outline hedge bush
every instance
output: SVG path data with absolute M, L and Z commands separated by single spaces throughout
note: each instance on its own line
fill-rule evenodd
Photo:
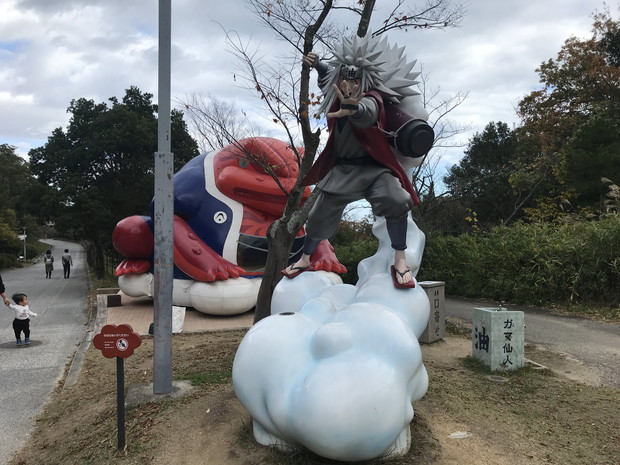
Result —
M 334 245 L 336 255 L 341 263 L 347 267 L 347 273 L 341 276 L 344 283 L 349 284 L 355 284 L 358 280 L 357 267 L 360 261 L 375 254 L 378 247 L 378 240 L 373 237 L 372 239 L 368 238 L 364 238 L 364 240 L 352 242 L 346 244 Z
M 614 215 L 603 220 L 561 225 L 542 223 L 495 227 L 487 234 L 452 236 L 444 236 L 434 233 L 428 234 L 419 279 L 446 281 L 446 293 L 453 295 L 501 300 L 525 304 L 573 303 L 592 304 L 614 307 L 620 306 L 620 215 Z

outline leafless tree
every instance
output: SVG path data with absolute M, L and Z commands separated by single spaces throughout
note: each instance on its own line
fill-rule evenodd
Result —
M 372 35 L 378 35 L 393 29 L 441 29 L 458 25 L 464 17 L 468 2 L 459 3 L 442 0 L 427 0 L 422 4 L 411 6 L 413 2 L 405 0 L 398 0 L 388 16 L 383 22 L 381 27 L 374 31 Z
M 223 147 L 244 138 L 262 134 L 262 129 L 255 127 L 244 112 L 231 103 L 213 96 L 194 93 L 182 99 L 177 99 L 177 103 L 182 106 L 187 116 L 191 132 L 195 133 L 201 153 Z
M 417 191 L 425 201 L 417 208 L 418 220 L 422 219 L 426 214 L 440 205 L 447 192 L 436 192 L 438 170 L 442 158 L 445 154 L 445 149 L 462 147 L 466 145 L 456 137 L 470 130 L 473 125 L 458 123 L 450 118 L 450 114 L 466 100 L 469 92 L 458 92 L 454 95 L 446 96 L 442 93 L 440 85 L 429 87 L 429 74 L 422 71 L 420 75 L 420 82 L 419 86 L 424 108 L 429 112 L 429 122 L 432 126 L 435 134 L 435 139 L 432 148 L 419 165 L 413 172 L 412 181 Z

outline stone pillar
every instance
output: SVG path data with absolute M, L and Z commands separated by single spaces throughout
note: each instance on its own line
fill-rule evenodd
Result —
M 524 366 L 524 335 L 525 331 L 524 320 L 524 313 L 520 311 L 508 311 L 504 308 L 474 308 L 472 319 L 472 355 L 492 370 L 514 370 Z
M 430 314 L 428 323 L 426 328 L 419 339 L 419 343 L 431 343 L 443 338 L 445 334 L 445 282 L 441 281 L 423 281 L 418 283 L 425 291 L 429 299 L 430 305 Z

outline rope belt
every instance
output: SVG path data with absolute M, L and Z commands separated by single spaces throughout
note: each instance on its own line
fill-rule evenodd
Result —
M 337 158 L 335 164 L 340 165 L 359 165 L 374 164 L 378 164 L 377 161 L 370 156 L 365 156 L 353 158 Z

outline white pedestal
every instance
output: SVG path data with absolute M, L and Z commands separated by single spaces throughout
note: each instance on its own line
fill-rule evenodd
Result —
M 426 328 L 419 339 L 419 343 L 431 343 L 445 337 L 445 282 L 441 281 L 423 281 L 418 283 L 425 291 L 429 299 L 430 305 L 430 314 L 428 323 Z
M 494 371 L 499 370 L 514 370 L 524 366 L 524 313 L 520 311 L 508 311 L 504 308 L 474 308 L 472 319 L 473 326 L 472 331 L 472 355 Z

